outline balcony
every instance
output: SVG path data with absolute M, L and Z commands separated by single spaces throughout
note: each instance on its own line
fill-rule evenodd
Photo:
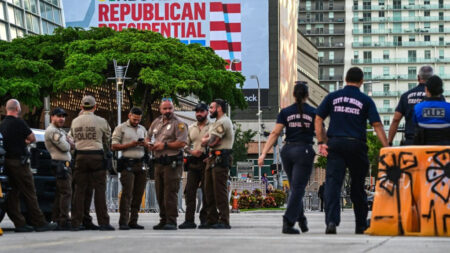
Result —
M 323 59 L 319 58 L 319 64 L 322 65 L 340 65 L 344 64 L 344 60 L 342 59 Z
M 395 109 L 394 108 L 386 107 L 380 107 L 382 108 L 377 108 L 379 113 L 388 114 L 394 113 L 395 111 Z
M 370 93 L 367 95 L 374 97 L 396 97 L 402 94 L 400 93 L 402 92 L 394 91 L 374 91 Z
M 367 6 L 363 8 L 363 6 L 353 6 L 353 11 L 372 11 L 393 10 L 430 10 L 449 9 L 450 5 L 442 5 L 434 4 L 432 5 L 407 5 L 396 7 L 398 6 L 378 6 L 380 5 L 372 6 Z
M 375 58 L 373 59 L 353 59 L 352 58 L 351 63 L 356 65 L 373 64 L 410 64 L 415 63 L 419 64 L 419 63 L 423 64 L 424 63 L 435 63 L 437 62 L 446 63 L 450 62 L 450 58 L 441 58 L 443 59 L 435 58 L 426 59 L 424 58 L 395 58 L 389 59 Z
M 365 23 L 386 22 L 433 22 L 450 21 L 450 17 L 445 17 L 431 16 L 427 17 L 423 16 L 422 17 L 416 16 L 414 17 L 355 17 L 352 19 L 353 23 Z
M 336 6 L 336 7 L 329 8 L 331 7 L 325 7 L 321 9 L 311 8 L 310 7 L 307 11 L 306 7 L 302 7 L 304 6 L 298 8 L 300 13 L 305 12 L 331 12 L 329 11 L 336 12 L 345 11 L 345 7 L 344 6 L 340 7 Z
M 353 42 L 352 45 L 353 48 L 368 47 L 421 47 L 442 46 L 450 46 L 450 42 L 444 42 L 436 41 L 430 42 L 432 41 L 420 42 L 411 42 L 407 41 L 405 42 Z
M 343 79 L 342 76 L 319 76 L 319 80 L 322 82 L 323 81 L 337 81 L 335 82 L 339 81 L 342 82 Z
M 335 43 L 331 43 L 333 44 L 327 43 L 315 43 L 316 47 L 321 48 L 343 48 L 345 47 L 343 42 L 339 42 Z
M 374 34 L 425 34 L 433 34 L 450 33 L 450 28 L 441 29 L 435 28 L 432 29 L 428 28 L 418 28 L 414 29 L 404 29 L 400 30 L 392 29 L 384 29 L 380 30 L 376 29 L 366 30 L 354 29 L 351 33 L 355 35 Z
M 306 35 L 311 36 L 321 35 L 319 36 L 328 35 L 345 35 L 345 30 L 343 29 L 335 29 L 333 30 L 305 30 L 301 31 Z
M 328 24 L 331 23 L 344 23 L 345 21 L 345 19 L 343 18 L 336 18 L 332 19 L 308 19 L 310 20 L 303 19 L 299 20 L 299 24 L 303 24 L 320 23 Z

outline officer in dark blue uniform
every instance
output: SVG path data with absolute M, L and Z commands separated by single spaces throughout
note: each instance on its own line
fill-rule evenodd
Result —
M 351 180 L 351 199 L 354 205 L 354 209 L 356 221 L 356 227 L 355 232 L 359 234 L 363 233 L 367 226 L 366 222 L 368 211 L 367 197 L 364 188 L 365 178 L 369 170 L 368 149 L 366 142 L 366 128 L 368 119 L 373 127 L 383 146 L 388 146 L 386 135 L 374 102 L 371 98 L 361 92 L 360 88 L 363 82 L 363 73 L 360 68 L 354 67 L 349 69 L 346 75 L 346 79 L 347 85 L 342 89 L 328 94 L 317 110 L 315 122 L 315 128 L 319 145 L 319 153 L 328 157 L 327 161 L 325 189 L 326 234 L 336 234 L 336 227 L 340 222 L 340 195 L 345 174 L 346 168 L 349 168 Z M 323 120 L 330 115 L 330 123 L 327 134 L 329 141 L 325 144 L 325 139 L 320 139 L 324 132 L 323 125 Z
M 418 80 L 419 84 L 414 88 L 409 90 L 402 95 L 398 104 L 395 110 L 394 116 L 389 130 L 388 141 L 391 146 L 398 128 L 398 126 L 403 116 L 405 117 L 405 128 L 404 139 L 401 145 L 412 145 L 413 143 L 415 125 L 413 121 L 414 107 L 418 103 L 422 102 L 425 96 L 425 84 L 428 79 L 433 75 L 433 68 L 430 66 L 422 66 L 419 71 L 418 76 Z
M 437 76 L 433 76 L 425 83 L 425 90 L 426 94 L 425 101 L 420 103 L 415 106 L 413 120 L 416 125 L 414 140 L 414 145 L 450 145 L 450 104 L 442 100 L 443 86 L 443 81 Z
M 282 132 L 284 127 L 286 127 L 286 133 L 285 144 L 282 149 L 281 156 L 284 169 L 287 175 L 291 191 L 286 211 L 283 217 L 283 227 L 282 232 L 289 234 L 300 234 L 299 230 L 293 227 L 298 220 L 300 229 L 304 232 L 308 231 L 307 221 L 304 213 L 302 201 L 305 192 L 305 188 L 310 177 L 312 171 L 315 152 L 312 146 L 314 133 L 314 121 L 316 113 L 315 108 L 306 103 L 308 96 L 308 87 L 305 82 L 297 81 L 294 87 L 294 91 L 295 103 L 281 110 L 278 116 L 275 128 L 270 135 L 261 155 L 258 160 L 258 165 L 263 166 L 267 152 L 271 149 Z

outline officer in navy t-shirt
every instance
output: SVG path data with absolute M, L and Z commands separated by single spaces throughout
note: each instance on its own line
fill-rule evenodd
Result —
M 291 190 L 285 213 L 283 216 L 283 227 L 282 232 L 288 234 L 297 234 L 301 232 L 297 229 L 293 227 L 297 221 L 303 233 L 308 231 L 307 221 L 303 211 L 302 199 L 304 195 L 306 186 L 312 171 L 315 152 L 312 146 L 314 134 L 314 127 L 316 112 L 315 108 L 306 103 L 308 96 L 308 87 L 305 82 L 298 81 L 294 87 L 294 91 L 295 103 L 281 110 L 278 116 L 276 124 L 274 129 L 270 135 L 261 155 L 258 160 L 258 165 L 262 166 L 267 153 L 273 146 L 285 127 L 286 132 L 285 144 L 280 152 L 284 170 L 287 175 Z
M 418 78 L 419 84 L 415 87 L 402 94 L 399 102 L 395 110 L 394 116 L 389 130 L 389 134 L 388 141 L 391 146 L 396 133 L 400 122 L 403 116 L 405 119 L 404 139 L 400 145 L 412 145 L 414 136 L 415 128 L 415 123 L 413 122 L 414 106 L 419 103 L 422 102 L 425 96 L 425 84 L 428 79 L 433 75 L 433 68 L 430 66 L 422 66 L 419 71 Z
M 423 101 L 415 106 L 413 120 L 415 127 L 414 145 L 450 145 L 450 104 L 442 100 L 443 86 L 443 81 L 437 76 L 433 76 L 428 79 L 425 85 L 426 96 Z
M 369 170 L 368 149 L 366 142 L 366 134 L 367 120 L 373 127 L 384 147 L 389 145 L 379 116 L 375 104 L 371 98 L 361 92 L 360 88 L 363 82 L 363 73 L 360 68 L 354 67 L 348 70 L 346 77 L 347 85 L 342 89 L 331 93 L 326 97 L 318 108 L 315 123 L 315 128 L 319 145 L 319 153 L 327 157 L 325 192 L 326 234 L 336 234 L 336 227 L 340 222 L 340 195 L 345 174 L 346 168 L 349 168 L 351 180 L 351 199 L 354 205 L 356 224 L 355 232 L 359 234 L 363 233 L 366 228 L 366 221 L 368 212 L 367 197 L 364 188 L 365 178 Z M 327 132 L 328 142 L 322 139 L 323 133 L 323 120 L 329 116 L 330 120 L 329 128 Z

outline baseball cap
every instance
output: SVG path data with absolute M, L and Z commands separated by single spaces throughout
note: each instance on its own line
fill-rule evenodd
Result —
M 59 116 L 63 115 L 61 116 L 66 116 L 68 115 L 64 109 L 58 107 L 58 108 L 53 109 L 52 113 L 51 111 L 51 116 L 57 115 Z
M 195 106 L 194 111 L 200 111 L 198 110 L 204 111 L 208 110 L 208 106 L 204 103 L 199 103 Z
M 90 108 L 95 106 L 96 102 L 94 97 L 90 95 L 86 95 L 86 97 L 85 95 L 81 101 L 81 106 L 86 108 Z

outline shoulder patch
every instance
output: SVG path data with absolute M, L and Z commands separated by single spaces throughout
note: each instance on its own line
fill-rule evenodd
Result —
M 185 129 L 185 124 L 183 123 L 179 123 L 178 126 L 179 131 L 181 131 Z
M 61 136 L 61 134 L 57 132 L 54 132 L 52 138 L 54 141 L 58 142 L 60 140 Z
M 222 133 L 224 132 L 224 129 L 222 125 L 220 125 L 216 127 L 216 131 L 221 134 Z

